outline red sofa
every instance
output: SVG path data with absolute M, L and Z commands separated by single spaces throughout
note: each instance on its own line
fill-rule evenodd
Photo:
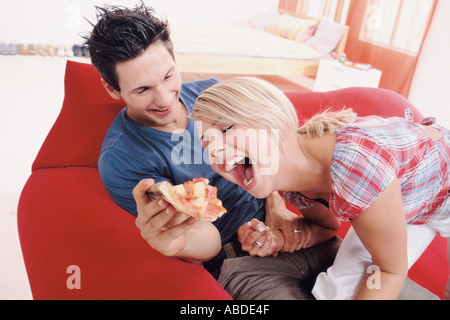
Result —
M 32 172 L 21 194 L 18 209 L 18 224 L 20 241 L 30 285 L 34 299 L 230 299 L 230 297 L 203 267 L 164 256 L 152 249 L 141 237 L 133 216 L 122 209 L 111 199 L 102 184 L 97 167 L 97 160 L 105 133 L 118 112 L 124 107 L 124 102 L 112 100 L 101 85 L 99 75 L 91 65 L 68 61 L 66 66 L 65 83 L 65 97 L 61 112 L 41 148 L 32 166 Z M 403 116 L 404 107 L 410 107 L 419 121 L 422 117 L 418 111 L 399 95 L 389 91 L 378 89 L 351 88 L 327 93 L 300 92 L 287 94 L 303 116 L 307 117 L 328 107 L 351 107 L 361 115 L 375 114 Z M 425 254 L 409 273 L 411 278 L 441 297 L 445 286 L 448 270 L 446 255 L 446 241 L 437 236 Z M 344 225 L 339 235 L 344 236 L 348 226 Z M 75 271 L 71 270 L 72 265 L 80 267 Z M 74 283 L 81 287 L 73 288 Z

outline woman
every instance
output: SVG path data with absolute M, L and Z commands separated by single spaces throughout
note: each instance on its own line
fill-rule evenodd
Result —
M 369 117 L 358 118 L 351 110 L 323 113 L 312 118 L 298 129 L 295 109 L 282 92 L 264 81 L 243 77 L 220 82 L 205 91 L 198 97 L 192 117 L 201 121 L 202 143 L 208 152 L 211 164 L 218 173 L 241 186 L 254 196 L 262 198 L 277 190 L 283 191 L 285 199 L 300 209 L 308 226 L 306 246 L 317 243 L 330 236 L 325 230 L 336 230 L 337 218 L 353 223 L 342 245 L 333 267 L 318 277 L 313 293 L 317 298 L 396 299 L 410 266 L 424 250 L 437 230 L 445 237 L 450 237 L 450 131 L 436 125 L 427 127 L 413 123 L 412 119 Z M 266 255 L 274 253 L 281 245 L 271 232 L 254 242 Z M 407 235 L 417 224 L 421 229 L 417 231 L 425 241 L 419 245 L 412 243 Z M 241 241 L 246 242 L 251 235 L 251 241 L 256 240 L 250 231 L 241 235 Z M 277 146 L 264 154 L 260 153 L 265 145 Z

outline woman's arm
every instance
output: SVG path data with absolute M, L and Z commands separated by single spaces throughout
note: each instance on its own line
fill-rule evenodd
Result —
M 401 195 L 400 183 L 396 178 L 381 194 L 368 209 L 353 220 L 352 224 L 361 241 L 372 257 L 372 261 L 375 272 L 379 272 L 379 274 L 374 274 L 368 273 L 355 296 L 355 299 L 396 299 L 400 291 L 408 272 L 407 251 L 407 242 L 406 223 Z M 379 283 L 368 285 L 367 280 L 379 281 Z
M 278 192 L 273 192 L 270 196 L 266 198 L 265 204 L 266 214 L 265 224 L 272 232 L 276 232 L 278 236 L 277 239 L 281 235 L 283 239 L 279 239 L 277 247 L 281 247 L 278 251 L 287 252 L 293 252 L 303 247 L 308 239 L 309 241 L 310 230 L 306 229 L 303 217 L 287 209 L 284 201 Z M 296 231 L 301 230 L 301 233 Z
M 320 243 L 328 240 L 335 236 L 341 225 L 340 221 L 329 209 L 324 206 L 318 204 L 308 209 L 302 209 L 301 212 L 305 219 L 305 223 L 307 223 L 310 230 L 311 234 L 309 241 L 303 247 L 310 247 Z
M 239 228 L 238 235 L 244 251 L 248 251 L 252 255 L 265 256 L 272 255 L 276 256 L 278 251 L 285 252 L 291 252 L 304 248 L 310 247 L 330 239 L 335 236 L 340 227 L 340 221 L 330 210 L 323 206 L 317 205 L 309 209 L 301 209 L 302 215 L 298 215 L 287 209 L 284 202 L 278 193 L 279 192 L 275 192 L 266 199 L 266 224 L 270 227 L 266 229 L 264 224 L 255 219 Z M 265 245 L 259 248 L 253 245 L 257 240 Z

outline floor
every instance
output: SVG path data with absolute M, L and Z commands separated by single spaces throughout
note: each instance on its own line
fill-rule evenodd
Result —
M 32 163 L 41 145 L 59 113 L 64 96 L 64 90 L 63 83 L 66 57 L 16 56 L 0 56 L 0 95 L 2 103 L 0 110 L 0 254 L 0 300 L 9 299 L 32 299 L 20 248 L 17 229 L 17 205 L 20 193 L 29 175 Z M 295 83 L 278 77 L 269 77 L 265 79 L 276 83 L 283 90 L 304 90 Z M 443 110 L 441 115 L 436 115 L 443 125 L 450 127 L 448 111 Z M 186 81 L 204 77 L 204 75 L 185 74 L 182 79 Z M 77 61 L 88 62 L 86 58 L 70 58 Z

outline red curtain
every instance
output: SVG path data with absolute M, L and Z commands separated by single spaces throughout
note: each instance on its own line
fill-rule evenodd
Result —
M 288 10 L 294 12 L 298 11 L 297 10 L 298 0 L 280 0 L 279 4 L 279 8 L 281 9 Z
M 347 19 L 347 23 L 350 27 L 349 37 L 345 51 L 350 61 L 361 63 L 367 63 L 382 71 L 382 77 L 380 83 L 380 87 L 392 90 L 399 93 L 407 98 L 414 73 L 420 50 L 415 54 L 408 53 L 385 45 L 379 45 L 374 43 L 361 40 L 360 36 L 367 10 L 370 0 L 352 0 L 350 5 Z M 425 30 L 425 36 L 422 38 L 425 39 L 427 33 L 437 4 L 437 0 L 432 5 L 429 17 Z M 423 39 L 420 45 L 422 47 Z

